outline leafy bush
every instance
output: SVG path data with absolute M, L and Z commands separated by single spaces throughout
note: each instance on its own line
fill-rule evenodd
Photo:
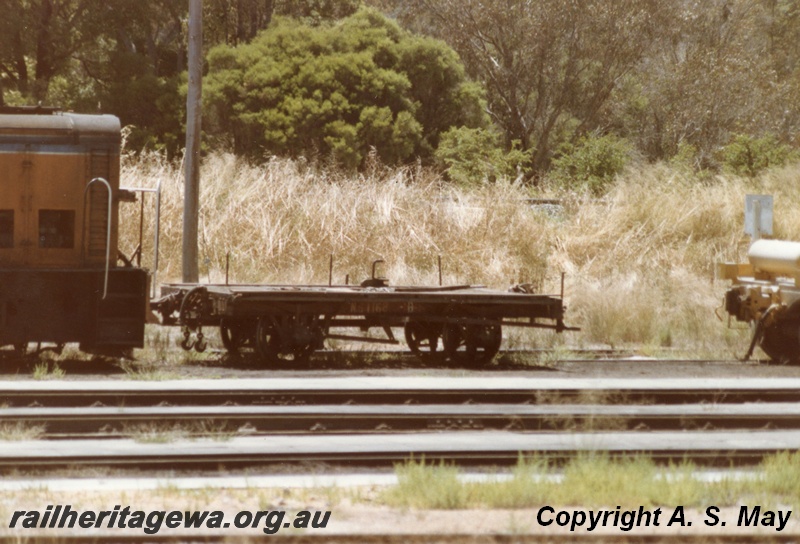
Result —
M 676 153 L 669 159 L 669 164 L 679 171 L 686 172 L 693 172 L 699 169 L 699 155 L 697 146 L 694 145 L 685 141 L 678 142 Z
M 490 130 L 481 128 L 454 127 L 443 134 L 435 154 L 437 161 L 445 170 L 448 176 L 452 181 L 463 184 L 469 184 L 486 180 L 492 180 L 499 176 L 514 177 L 527 165 L 530 155 L 514 146 L 511 151 L 506 152 L 498 144 L 498 135 Z
M 333 20 L 342 18 L 351 15 L 356 12 L 360 4 L 360 0 L 292 0 L 284 2 L 277 2 L 275 13 L 292 17 L 302 19 L 311 24 L 318 24 L 325 20 Z
M 440 133 L 453 126 L 486 124 L 479 88 L 466 79 L 464 69 L 456 54 L 442 42 L 410 34 L 376 11 L 365 9 L 336 23 L 321 24 L 313 27 L 296 20 L 278 18 L 251 43 L 237 47 L 221 46 L 211 50 L 208 57 L 209 73 L 206 79 L 206 102 L 210 111 L 204 123 L 211 133 L 231 135 L 235 151 L 251 155 L 268 154 L 297 157 L 314 155 L 333 156 L 340 165 L 351 168 L 360 166 L 372 148 L 386 164 L 403 163 L 417 156 L 428 157 L 437 146 Z
M 565 184 L 586 188 L 596 195 L 603 194 L 614 177 L 620 173 L 629 161 L 631 153 L 631 145 L 625 140 L 613 135 L 602 136 L 584 136 L 575 144 L 571 143 L 563 144 L 558 155 L 553 161 L 553 177 Z
M 722 149 L 722 159 L 725 170 L 741 176 L 753 177 L 765 169 L 776 166 L 781 166 L 792 160 L 798 159 L 798 153 L 787 145 L 780 143 L 774 135 L 769 134 L 759 138 L 744 134 L 735 136 L 732 142 Z

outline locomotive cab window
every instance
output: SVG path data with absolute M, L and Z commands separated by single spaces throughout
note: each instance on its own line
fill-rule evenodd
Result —
M 75 214 L 74 210 L 39 210 L 39 248 L 74 248 L 74 234 Z
M 0 210 L 0 248 L 13 248 L 14 224 L 14 210 Z

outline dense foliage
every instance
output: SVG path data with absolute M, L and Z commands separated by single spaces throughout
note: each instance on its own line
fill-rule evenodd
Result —
M 205 127 L 213 142 L 226 141 L 245 152 L 316 156 L 357 167 L 371 149 L 386 162 L 398 163 L 434 157 L 444 132 L 452 130 L 437 159 L 454 177 L 483 178 L 499 172 L 524 170 L 527 178 L 549 172 L 582 171 L 564 161 L 591 158 L 585 143 L 608 136 L 628 143 L 636 156 L 651 161 L 670 161 L 703 170 L 727 170 L 748 175 L 796 157 L 800 142 L 800 4 L 794 0 L 536 0 L 204 0 L 204 38 L 208 71 Z M 107 111 L 133 127 L 129 141 L 132 148 L 159 147 L 178 153 L 182 145 L 188 2 L 171 0 L 0 0 L 0 104 L 50 104 L 80 111 Z M 482 157 L 480 164 L 468 165 L 469 156 Z M 464 73 L 481 88 L 468 84 Z M 379 11 L 363 11 L 366 4 Z
M 436 159 L 451 180 L 465 185 L 479 181 L 488 180 L 493 181 L 500 177 L 515 179 L 525 172 L 528 166 L 529 155 L 514 145 L 511 150 L 506 151 L 498 142 L 499 138 L 497 132 L 483 128 L 473 128 L 463 126 L 452 128 L 443 134 L 435 154 Z
M 485 123 L 478 87 L 468 82 L 458 56 L 442 42 L 408 33 L 376 11 L 363 10 L 335 24 L 313 27 L 293 19 L 280 18 L 250 43 L 236 47 L 222 46 L 212 49 L 208 56 L 209 72 L 206 80 L 207 130 L 213 134 L 232 135 L 235 152 L 244 154 L 303 155 L 333 156 L 337 162 L 348 167 L 358 167 L 373 148 L 387 164 L 403 163 L 416 157 L 428 157 L 438 144 L 439 134 L 453 126 L 476 126 Z
M 582 137 L 575 143 L 564 143 L 553 161 L 553 177 L 567 186 L 575 186 L 584 188 L 597 195 L 604 193 L 607 187 L 623 169 L 627 163 L 631 152 L 628 142 L 610 134 L 602 136 L 589 135 Z

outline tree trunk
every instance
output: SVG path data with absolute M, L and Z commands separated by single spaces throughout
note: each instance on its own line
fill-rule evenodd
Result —
M 40 8 L 37 37 L 36 62 L 35 82 L 33 88 L 33 97 L 38 103 L 45 99 L 49 85 L 50 79 L 52 78 L 54 71 L 53 46 L 51 32 L 51 28 L 53 13 L 53 7 L 52 0 L 42 0 Z

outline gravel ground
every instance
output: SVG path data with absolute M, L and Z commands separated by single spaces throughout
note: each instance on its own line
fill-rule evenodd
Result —
M 667 378 L 800 377 L 800 366 L 784 366 L 771 364 L 765 359 L 745 362 L 730 360 L 699 361 L 676 354 L 668 359 L 641 357 L 555 361 L 538 354 L 501 353 L 493 364 L 479 370 L 450 364 L 432 367 L 403 352 L 365 352 L 368 354 L 326 352 L 315 354 L 305 368 L 297 369 L 288 364 L 270 367 L 252 357 L 232 358 L 221 352 L 185 355 L 176 348 L 176 355 L 171 355 L 168 361 L 149 360 L 142 358 L 129 361 L 95 358 L 80 354 L 56 357 L 47 355 L 20 360 L 9 356 L 0 358 L 0 375 L 4 379 L 31 379 L 39 366 L 49 370 L 38 375 L 42 379 L 146 379 L 239 378 L 243 379 L 275 377 L 418 376 L 442 377 L 455 376 L 521 376 L 543 378 L 590 377 L 621 378 L 629 377 L 644 378 Z M 52 372 L 56 364 L 63 374 Z

